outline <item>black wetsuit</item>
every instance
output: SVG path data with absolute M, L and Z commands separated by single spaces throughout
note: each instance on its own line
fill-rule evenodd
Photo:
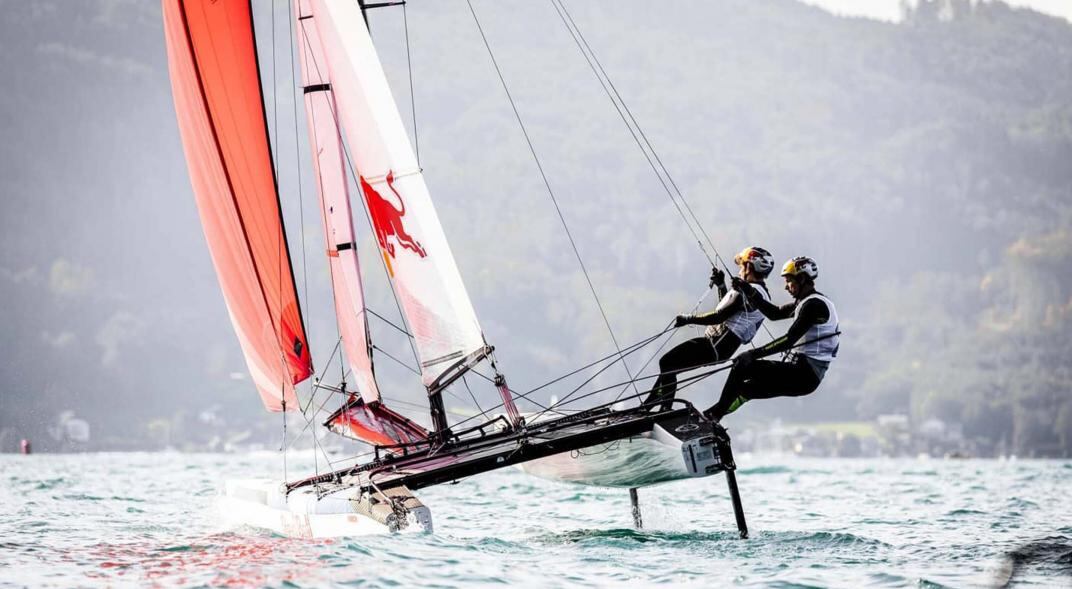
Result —
M 798 354 L 789 361 L 754 360 L 746 365 L 735 366 L 730 372 L 718 402 L 703 413 L 711 419 L 719 420 L 748 400 L 803 396 L 814 392 L 821 382 L 829 363 L 817 360 Z M 811 327 L 826 323 L 830 318 L 830 310 L 825 302 L 815 298 L 808 300 L 797 310 L 797 301 L 778 306 L 756 297 L 750 297 L 750 301 L 769 319 L 776 320 L 790 318 L 796 311 L 796 318 L 785 335 L 756 350 L 759 354 L 774 354 L 791 349 Z
M 745 310 L 745 296 L 739 296 L 728 305 L 711 313 L 692 316 L 688 324 L 720 326 L 714 334 L 689 339 L 679 344 L 664 354 L 659 361 L 660 373 L 644 403 L 652 403 L 662 400 L 661 410 L 668 410 L 676 393 L 677 377 L 679 373 L 730 359 L 742 343 L 735 333 L 721 325 L 735 313 Z M 719 289 L 720 299 L 728 292 L 723 285 Z

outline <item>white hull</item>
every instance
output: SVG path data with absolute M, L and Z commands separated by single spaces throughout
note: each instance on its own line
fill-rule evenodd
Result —
M 721 471 L 721 461 L 710 435 L 706 435 L 703 429 L 692 423 L 658 423 L 648 432 L 609 443 L 554 455 L 518 465 L 524 472 L 542 478 L 580 484 L 605 487 L 634 488 L 688 478 L 705 476 Z
M 432 532 L 431 512 L 421 504 L 411 508 L 404 524 L 400 525 L 392 519 L 378 518 L 360 511 L 352 500 L 353 489 L 349 489 L 317 498 L 314 487 L 299 488 L 284 497 L 282 481 L 266 480 L 229 480 L 219 500 L 219 507 L 223 518 L 229 525 L 254 527 L 290 537 L 315 538 L 347 537 L 399 533 Z

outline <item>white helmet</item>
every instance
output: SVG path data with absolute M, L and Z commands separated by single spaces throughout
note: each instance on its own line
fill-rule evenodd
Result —
M 754 271 L 761 276 L 765 277 L 771 272 L 774 266 L 774 259 L 770 252 L 763 248 L 755 246 L 751 246 L 746 248 L 736 255 L 734 259 L 735 263 L 740 266 L 747 262 L 751 264 Z
M 814 281 L 818 276 L 818 268 L 816 263 L 812 258 L 805 256 L 798 256 L 786 262 L 783 266 L 781 276 L 798 276 L 803 275 L 807 276 Z

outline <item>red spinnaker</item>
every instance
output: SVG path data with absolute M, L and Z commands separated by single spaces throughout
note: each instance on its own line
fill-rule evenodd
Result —
M 268 410 L 296 409 L 295 385 L 311 375 L 312 367 L 283 227 L 263 104 L 250 4 L 244 1 L 188 0 L 162 0 L 169 67 L 176 112 L 192 184 L 207 241 L 227 306 L 253 379 Z

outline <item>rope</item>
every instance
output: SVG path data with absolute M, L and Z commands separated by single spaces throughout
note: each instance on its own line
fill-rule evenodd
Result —
M 490 419 L 486 413 L 480 405 L 471 389 L 468 384 L 464 374 L 463 373 L 461 379 L 473 402 L 476 406 L 478 410 L 484 418 L 490 420 Z
M 672 335 L 664 340 L 656 350 L 641 367 L 639 371 L 642 373 L 648 366 L 662 351 L 673 339 Z M 710 287 L 697 301 L 692 308 L 690 312 L 695 312 L 711 292 Z M 625 386 L 618 394 L 615 398 L 617 402 L 621 397 L 629 387 Z M 667 329 L 667 333 L 672 330 Z
M 528 420 L 536 419 L 550 411 L 561 405 L 582 387 L 608 368 L 618 362 L 621 359 L 617 359 L 607 366 L 603 368 L 568 394 L 561 400 L 556 403 L 546 407 L 532 400 L 529 396 L 536 391 L 569 377 L 606 360 L 611 359 L 619 353 L 609 355 L 586 366 L 576 370 L 566 375 L 557 378 L 536 388 L 524 393 L 511 392 L 519 398 L 524 399 L 542 408 L 543 409 Z M 654 336 L 647 338 L 626 348 L 626 355 L 630 354 L 663 334 L 659 333 Z M 490 408 L 489 411 L 504 407 L 505 403 L 501 402 Z M 623 381 L 627 386 L 629 382 L 637 381 L 642 379 L 630 377 L 630 381 Z M 455 425 L 460 426 L 475 418 L 474 416 Z
M 558 401 L 550 406 L 543 412 L 537 415 L 541 415 L 547 411 L 552 410 L 564 404 L 575 394 L 582 388 L 594 380 L 613 365 L 619 360 L 615 360 L 597 371 L 583 382 Z M 638 342 L 627 348 L 626 355 L 632 354 L 673 329 L 671 325 L 662 331 L 656 334 Z M 640 378 L 630 375 L 630 380 L 625 382 L 627 388 Z M 594 365 L 594 363 L 567 375 L 570 376 Z M 561 377 L 551 382 L 557 382 L 566 377 Z M 638 394 L 640 393 L 634 385 L 634 391 Z M 600 361 L 611 358 L 609 356 Z
M 615 347 L 618 352 L 627 375 L 632 379 L 633 375 L 624 359 L 621 353 L 621 347 L 618 342 L 604 308 L 584 263 L 574 239 L 557 200 L 514 100 L 474 9 L 471 0 L 466 0 L 469 8 L 496 72 L 508 99 L 547 191 L 567 236 L 569 242 L 595 301 Z
M 592 48 L 569 12 L 563 0 L 550 0 L 561 20 L 618 113 L 676 209 L 692 234 L 705 257 L 714 267 L 716 259 L 729 276 L 734 273 L 721 256 L 700 221 L 649 139 L 616 87 Z M 713 260 L 692 225 L 697 227 L 716 257 Z M 692 223 L 676 200 L 679 199 L 692 218 Z M 769 338 L 774 339 L 768 327 L 764 323 L 763 327 Z M 745 301 L 745 310 L 750 305 Z

